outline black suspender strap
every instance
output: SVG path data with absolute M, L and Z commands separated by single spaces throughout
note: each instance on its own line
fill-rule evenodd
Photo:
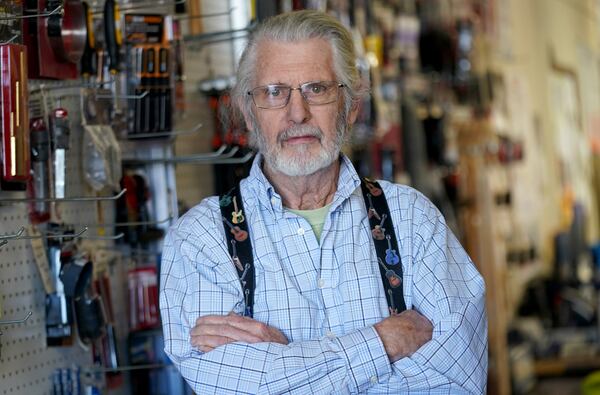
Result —
M 367 210 L 372 235 L 376 249 L 378 264 L 386 294 L 386 299 L 388 303 L 390 314 L 398 314 L 406 309 L 403 293 L 403 273 L 401 260 L 392 220 L 387 202 L 383 190 L 377 182 L 364 178 L 361 183 L 361 187 Z
M 251 241 L 248 232 L 248 225 L 243 213 L 243 204 L 242 199 L 238 185 L 224 195 L 220 196 L 219 203 L 230 255 L 238 274 L 243 292 L 245 303 L 244 316 L 253 317 L 254 292 L 255 288 L 255 277 L 253 261 L 253 254 Z
M 386 198 L 378 182 L 363 178 L 360 183 L 366 207 L 377 256 L 380 272 L 385 291 L 390 314 L 398 314 L 406 309 L 403 293 L 403 273 L 401 260 L 392 220 Z M 243 213 L 243 205 L 239 185 L 220 197 L 219 203 L 230 255 L 238 273 L 244 296 L 245 302 L 244 316 L 253 317 L 255 277 L 252 246 L 248 231 L 248 226 Z

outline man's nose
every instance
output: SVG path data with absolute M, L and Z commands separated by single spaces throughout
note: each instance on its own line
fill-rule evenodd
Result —
M 289 121 L 299 124 L 306 122 L 310 119 L 310 109 L 308 104 L 302 95 L 299 89 L 295 88 L 290 93 L 290 98 L 288 106 L 288 115 Z

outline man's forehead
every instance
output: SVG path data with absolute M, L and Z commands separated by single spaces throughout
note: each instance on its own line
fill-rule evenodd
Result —
M 309 80 L 335 79 L 335 74 L 333 66 L 333 57 L 330 44 L 323 39 L 310 39 L 292 42 L 265 40 L 257 45 L 256 83 L 273 83 L 277 82 L 288 83 L 294 83 L 305 82 Z

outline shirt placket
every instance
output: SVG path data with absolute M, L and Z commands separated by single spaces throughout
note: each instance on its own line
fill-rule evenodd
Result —
M 343 333 L 342 321 L 340 316 L 339 301 L 339 297 L 337 291 L 339 277 L 338 268 L 334 258 L 334 251 L 333 238 L 328 236 L 331 231 L 333 222 L 331 216 L 336 214 L 328 213 L 330 217 L 326 219 L 321 238 L 321 244 L 319 250 L 319 260 L 321 269 L 319 287 L 325 314 L 323 325 L 323 334 L 331 338 Z
M 298 246 L 302 246 L 308 250 L 302 252 L 311 258 L 303 263 L 303 269 L 307 273 L 314 272 L 314 280 L 306 282 L 299 281 L 299 283 L 305 285 L 312 300 L 320 306 L 321 318 L 321 327 L 324 334 L 332 335 L 331 326 L 332 326 L 330 317 L 335 310 L 335 299 L 333 293 L 333 275 L 331 271 L 331 266 L 332 253 L 330 248 L 323 249 L 317 239 L 315 234 L 310 225 L 305 219 L 294 215 L 290 220 L 293 225 L 291 231 L 295 231 L 298 242 Z

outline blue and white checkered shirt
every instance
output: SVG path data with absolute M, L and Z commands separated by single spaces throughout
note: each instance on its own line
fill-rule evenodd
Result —
M 443 394 L 484 393 L 487 379 L 487 326 L 483 279 L 432 203 L 414 189 L 381 181 L 387 199 L 399 244 L 404 276 L 404 295 L 408 308 L 416 309 L 433 323 L 433 338 L 410 357 L 403 358 L 392 364 L 373 325 L 388 316 L 388 309 L 358 175 L 347 157 L 342 157 L 338 186 L 319 241 L 306 220 L 284 209 L 281 198 L 262 173 L 258 155 L 248 178 L 241 181 L 241 191 L 253 247 L 256 276 L 254 318 L 281 330 L 289 340 L 289 345 L 273 343 L 232 343 L 204 353 L 190 346 L 190 330 L 200 316 L 228 313 L 244 300 L 238 276 L 229 254 L 217 197 L 207 198 L 179 219 L 166 236 L 162 260 L 160 300 L 166 351 L 187 381 L 198 394 L 259 394 L 292 393 L 296 394 L 359 393 L 403 394 L 430 393 Z

